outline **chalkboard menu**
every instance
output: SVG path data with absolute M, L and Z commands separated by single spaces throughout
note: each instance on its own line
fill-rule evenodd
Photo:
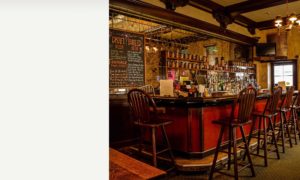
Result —
M 130 87 L 143 86 L 145 81 L 144 64 L 144 35 L 130 32 L 122 31 L 118 30 L 110 29 L 109 42 L 109 54 L 110 58 L 109 69 L 109 88 L 126 87 Z

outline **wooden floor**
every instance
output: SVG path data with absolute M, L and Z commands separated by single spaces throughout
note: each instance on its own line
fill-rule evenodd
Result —
M 135 179 L 133 180 L 146 179 L 156 178 L 158 177 L 162 177 L 167 174 L 166 173 L 165 171 L 159 169 L 144 163 L 131 157 L 120 152 L 114 149 L 110 148 L 109 153 L 109 157 L 110 165 L 109 163 L 110 169 L 110 180 Z

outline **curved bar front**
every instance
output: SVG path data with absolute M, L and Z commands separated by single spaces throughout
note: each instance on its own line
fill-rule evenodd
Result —
M 222 119 L 230 117 L 232 104 L 236 96 L 227 96 L 229 97 L 211 98 L 176 98 L 156 97 L 154 98 L 158 106 L 165 108 L 165 112 L 166 118 L 173 120 L 173 123 L 167 127 L 167 131 L 173 150 L 176 152 L 189 157 L 203 157 L 213 153 L 216 146 L 220 128 L 221 127 L 212 123 L 213 120 Z M 256 106 L 256 110 L 261 110 L 263 109 L 269 94 L 261 94 L 257 96 Z M 250 130 L 250 125 L 244 128 L 247 136 Z M 224 142 L 227 142 L 227 137 L 225 137 Z M 239 133 L 237 137 L 242 137 Z
M 160 107 L 166 118 L 173 120 L 173 123 L 167 126 L 166 128 L 171 145 L 174 151 L 188 157 L 204 157 L 213 153 L 216 146 L 220 128 L 221 127 L 212 123 L 213 120 L 222 119 L 230 117 L 232 104 L 237 96 L 224 96 L 226 97 L 212 98 L 186 98 L 164 97 L 153 97 L 158 107 Z M 138 138 L 136 127 L 133 124 L 133 120 L 127 102 L 127 97 L 123 95 L 124 96 L 110 96 L 110 146 L 117 147 L 127 145 L 136 142 Z M 255 111 L 262 111 L 266 103 L 269 94 L 258 94 L 255 106 Z M 245 126 L 245 134 L 248 135 L 251 126 Z M 227 137 L 222 140 L 226 143 Z M 237 136 L 241 137 L 238 131 Z M 149 141 L 151 136 L 149 135 Z

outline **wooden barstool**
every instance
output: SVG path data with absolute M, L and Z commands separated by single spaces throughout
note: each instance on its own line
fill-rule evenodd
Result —
M 172 164 L 175 168 L 175 162 L 170 143 L 169 142 L 165 128 L 165 125 L 171 124 L 173 121 L 166 119 L 162 118 L 159 114 L 155 103 L 153 99 L 144 91 L 140 89 L 133 89 L 128 92 L 128 102 L 134 118 L 134 124 L 140 127 L 140 136 L 139 151 L 142 152 L 143 136 L 144 129 L 151 129 L 152 145 L 152 152 L 153 164 L 156 168 L 157 164 L 157 155 L 167 151 L 169 152 L 170 160 Z M 166 147 L 158 152 L 157 153 L 156 132 L 159 128 L 162 133 L 162 138 L 165 143 Z
M 276 121 L 277 114 L 277 106 L 281 97 L 282 93 L 282 89 L 280 88 L 276 88 L 270 97 L 268 99 L 264 109 L 263 112 L 259 112 L 255 111 L 253 114 L 254 118 L 254 121 L 251 127 L 250 133 L 248 139 L 248 143 L 250 143 L 250 141 L 253 135 L 253 131 L 255 127 L 256 122 L 255 124 L 257 118 L 259 118 L 258 124 L 257 141 L 257 151 L 255 155 L 259 156 L 264 157 L 264 165 L 268 167 L 267 156 L 267 145 L 268 143 L 267 136 L 271 136 L 275 146 L 275 149 L 272 151 L 275 151 L 277 155 L 277 159 L 280 159 L 280 157 L 277 143 L 275 135 L 275 132 L 272 120 Z M 260 145 L 261 135 L 263 135 L 263 148 L 260 148 Z M 263 156 L 259 155 L 259 150 L 261 149 L 265 150 L 264 151 L 264 155 Z M 268 128 L 267 125 L 267 119 L 268 121 Z M 263 123 L 263 129 L 261 125 Z M 268 134 L 271 133 L 271 135 Z
M 287 132 L 288 140 L 291 148 L 292 146 L 292 140 L 288 124 L 289 123 L 288 121 L 287 114 L 291 112 L 292 98 L 293 100 L 294 87 L 292 86 L 287 90 L 286 94 L 282 100 L 282 102 L 279 110 L 280 114 L 280 119 L 279 126 L 276 126 L 278 127 L 274 129 L 278 129 L 279 133 L 278 137 L 277 135 L 277 140 L 278 142 L 281 138 L 282 144 L 277 144 L 282 146 L 282 152 L 285 153 L 285 143 L 286 139 L 285 138 Z M 274 124 L 276 124 L 275 122 Z
M 223 136 L 225 128 L 229 128 L 229 138 L 228 151 L 223 151 L 228 153 L 228 164 L 227 168 L 230 169 L 231 159 L 231 153 L 234 157 L 234 178 L 237 180 L 238 178 L 238 174 L 237 149 L 237 144 L 236 129 L 239 128 L 241 133 L 245 148 L 246 153 L 249 163 L 244 166 L 239 170 L 241 170 L 249 166 L 253 177 L 255 174 L 252 162 L 250 155 L 249 148 L 245 135 L 243 126 L 252 123 L 250 119 L 255 104 L 256 96 L 256 90 L 252 87 L 248 87 L 240 92 L 238 98 L 234 102 L 232 108 L 231 114 L 231 118 L 213 121 L 214 125 L 215 124 L 221 125 L 221 128 L 216 149 L 209 177 L 210 180 L 213 178 L 213 174 L 215 170 L 217 158 L 220 151 Z M 236 118 L 235 116 L 235 111 L 238 107 L 238 113 Z M 230 151 L 233 146 L 233 153 Z M 224 172 L 219 172 L 224 174 Z M 230 174 L 225 174 L 228 175 Z

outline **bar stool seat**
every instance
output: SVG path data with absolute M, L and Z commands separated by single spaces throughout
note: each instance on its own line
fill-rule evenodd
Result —
M 134 120 L 134 124 L 140 127 L 140 133 L 139 152 L 141 153 L 143 148 L 144 138 L 143 139 L 144 133 L 144 129 L 151 129 L 151 137 L 153 165 L 157 168 L 157 155 L 161 154 L 168 151 L 170 159 L 173 167 L 169 169 L 172 170 L 175 166 L 175 162 L 170 143 L 169 142 L 165 128 L 165 125 L 170 125 L 173 121 L 164 117 L 158 110 L 154 101 L 144 90 L 135 88 L 128 92 L 128 98 L 129 106 L 132 112 Z M 165 144 L 165 148 L 158 151 L 156 139 L 157 130 L 160 130 L 162 135 L 162 140 Z
M 228 151 L 226 152 L 228 156 L 227 169 L 230 170 L 231 160 L 232 153 L 234 157 L 234 176 L 235 180 L 239 179 L 238 178 L 238 172 L 248 167 L 251 169 L 252 176 L 255 176 L 255 173 L 250 155 L 249 148 L 245 135 L 244 129 L 244 125 L 253 123 L 250 119 L 251 114 L 254 108 L 256 97 L 256 90 L 252 87 L 248 87 L 240 92 L 238 98 L 234 101 L 231 112 L 231 117 L 219 120 L 214 120 L 213 123 L 216 124 L 221 125 L 221 128 L 214 157 L 213 162 L 209 176 L 209 180 L 213 179 L 213 174 L 215 171 L 217 158 L 219 152 L 225 152 L 220 150 L 224 133 L 224 129 L 227 128 L 229 129 L 229 136 Z M 240 129 L 244 146 L 246 151 L 246 155 L 248 159 L 248 164 L 239 164 L 237 160 L 237 140 L 236 129 Z M 238 114 L 236 118 L 235 114 L 235 110 L 238 109 Z M 219 171 L 220 173 L 231 176 L 232 175 Z M 238 165 L 244 166 L 238 169 Z M 231 151 L 233 146 L 233 154 Z

